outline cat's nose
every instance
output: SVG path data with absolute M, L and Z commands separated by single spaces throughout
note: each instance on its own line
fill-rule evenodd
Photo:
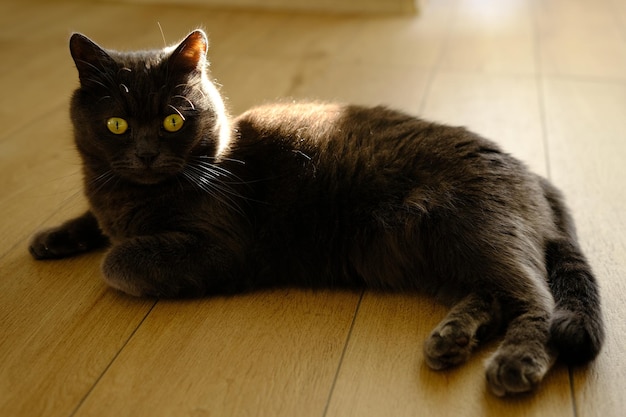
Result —
M 136 152 L 136 156 L 146 167 L 150 167 L 152 165 L 159 155 L 159 151 L 148 151 L 144 150 L 142 151 L 138 151 Z

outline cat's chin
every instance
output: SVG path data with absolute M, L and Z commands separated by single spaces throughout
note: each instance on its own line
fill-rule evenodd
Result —
M 141 179 L 137 179 L 130 181 L 138 185 L 147 185 L 145 186 L 152 185 L 157 185 L 166 181 L 166 178 L 159 178 L 161 179 L 153 178 L 143 178 Z
M 161 173 L 154 171 L 144 171 L 137 173 L 126 173 L 122 176 L 127 182 L 132 183 L 138 185 L 156 185 L 165 182 L 174 176 L 170 173 Z

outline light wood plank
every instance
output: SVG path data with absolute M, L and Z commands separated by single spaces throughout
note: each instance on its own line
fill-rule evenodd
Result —
M 16 193 L 20 192 L 24 189 L 32 189 L 46 197 L 51 195 L 51 187 L 55 187 L 57 183 L 74 174 L 74 182 L 71 186 L 77 185 L 80 179 L 80 168 L 78 156 L 75 152 L 71 136 L 71 125 L 68 114 L 67 104 L 56 108 L 38 118 L 38 123 L 28 123 L 16 132 L 0 142 L 0 160 L 4 174 L 0 179 L 0 203 L 4 203 L 8 199 L 16 197 Z
M 449 24 L 451 28 L 446 44 L 446 48 L 440 62 L 440 69 L 458 71 L 518 75 L 530 75 L 536 72 L 532 10 L 528 1 L 524 0 L 470 0 L 459 2 Z
M 467 364 L 450 372 L 439 373 L 428 370 L 423 361 L 421 350 L 422 344 L 430 332 L 445 315 L 446 309 L 425 298 L 406 296 L 391 297 L 368 294 L 363 300 L 333 394 L 329 415 L 382 415 L 388 410 L 392 410 L 389 415 L 415 415 L 427 410 L 428 414 L 475 416 L 489 415 L 552 416 L 573 416 L 574 412 L 567 367 L 559 366 L 551 372 L 535 395 L 505 401 L 495 398 L 487 392 L 482 362 L 496 345 L 483 349 Z M 439 71 L 432 82 L 423 111 L 423 116 L 448 123 L 464 125 L 500 143 L 503 147 L 524 160 L 537 171 L 545 175 L 546 165 L 539 102 L 539 91 L 536 77 L 452 72 Z
M 316 99 L 373 106 L 378 105 L 384 105 L 417 115 L 429 78 L 429 72 L 403 67 L 389 67 L 376 64 L 365 66 L 359 64 L 339 62 L 332 62 L 314 66 L 304 66 L 299 73 L 298 84 L 293 85 L 288 95 L 301 99 Z
M 622 416 L 626 407 L 626 399 L 622 393 L 626 391 L 626 361 L 626 347 L 622 336 L 626 331 L 626 307 L 623 302 L 626 296 L 626 286 L 623 279 L 626 273 L 626 190 L 624 186 L 626 150 L 626 124 L 623 119 L 626 112 L 626 84 L 569 81 L 548 78 L 545 82 L 546 106 L 553 179 L 565 192 L 577 222 L 580 239 L 594 269 L 601 287 L 607 330 L 607 344 L 596 362 L 588 367 L 576 370 L 574 384 L 579 416 Z
M 184 0 L 180 3 L 199 4 L 211 7 L 217 7 L 263 9 L 278 11 L 290 11 L 325 13 L 331 14 L 336 13 L 368 13 L 375 14 L 386 13 L 397 14 L 401 13 L 406 14 L 414 14 L 418 9 L 419 0 Z M 140 3 L 164 3 L 164 0 L 125 0 L 129 2 Z
M 291 89 L 298 72 L 298 62 L 290 59 L 284 59 L 245 57 L 234 59 L 228 58 L 223 61 L 215 61 L 213 74 L 219 84 L 223 85 L 221 92 L 225 98 L 226 104 L 230 112 L 235 115 L 241 113 L 251 107 L 284 98 L 284 94 Z M 255 68 L 252 73 L 249 68 Z
M 421 12 L 419 18 L 404 17 L 365 19 L 355 21 L 342 48 L 333 58 L 337 60 L 360 65 L 364 67 L 371 65 L 390 68 L 411 68 L 419 70 L 434 69 L 438 63 L 449 28 L 449 23 L 454 12 L 456 1 L 442 1 L 432 2 Z
M 422 113 L 424 117 L 449 124 L 465 126 L 469 129 L 499 143 L 504 149 L 528 164 L 533 171 L 543 175 L 547 174 L 546 159 L 539 104 L 539 92 L 535 76 L 519 76 L 471 73 L 447 72 L 442 70 L 438 72 L 433 81 Z
M 322 416 L 359 297 L 357 293 L 327 292 L 305 292 L 293 290 L 281 290 L 243 296 L 184 302 L 160 302 L 78 411 L 76 416 L 149 416 L 194 415 L 241 416 L 245 415 L 284 416 Z
M 430 299 L 415 295 L 399 295 L 367 293 L 361 304 L 333 394 L 327 416 L 379 416 L 383 415 L 404 416 L 418 415 L 465 416 L 574 416 L 568 384 L 568 373 L 566 368 L 558 367 L 546 378 L 540 391 L 534 395 L 502 400 L 487 392 L 482 363 L 497 345 L 491 344 L 479 350 L 469 362 L 457 368 L 441 372 L 432 371 L 423 363 L 422 344 L 430 332 L 445 315 L 448 309 L 435 303 Z
M 622 1 L 446 0 L 428 3 L 420 18 L 335 16 L 221 11 L 189 6 L 6 0 L 0 18 L 0 86 L 4 94 L 0 98 L 0 254 L 0 416 L 33 416 L 102 415 L 203 415 L 423 415 L 572 415 L 574 401 L 578 416 L 620 416 L 625 408 L 624 387 L 623 308 L 626 249 L 623 208 L 626 198 L 623 183 L 625 91 L 624 8 Z M 464 367 L 441 374 L 424 367 L 420 348 L 429 331 L 445 313 L 446 309 L 421 296 L 366 293 L 346 345 L 358 299 L 357 294 L 282 290 L 229 298 L 161 303 L 147 316 L 153 301 L 129 299 L 104 287 L 98 267 L 101 252 L 67 261 L 39 263 L 31 260 L 25 246 L 32 232 L 41 225 L 52 225 L 83 210 L 78 160 L 72 148 L 66 102 L 77 81 L 66 43 L 73 30 L 85 32 L 103 46 L 125 49 L 163 46 L 157 22 L 162 26 L 168 44 L 201 25 L 210 33 L 212 72 L 222 84 L 233 112 L 286 95 L 371 104 L 383 103 L 449 123 L 462 124 L 497 141 L 540 173 L 547 173 L 545 160 L 549 157 L 555 183 L 564 188 L 579 225 L 581 240 L 601 281 L 609 332 L 607 347 L 595 365 L 574 371 L 572 402 L 567 369 L 558 366 L 537 394 L 504 401 L 486 394 L 482 361 L 496 345 L 486 346 Z M 546 155 L 542 133 L 540 99 L 545 101 L 549 150 Z M 547 75 L 597 79 L 596 84 L 550 77 L 538 89 L 537 80 Z M 537 51 L 532 50 L 529 10 L 535 15 Z
M 537 19 L 541 46 L 540 50 L 542 71 L 546 74 L 626 80 L 626 43 L 624 39 L 624 27 L 619 18 L 619 11 L 606 0 L 594 1 L 593 5 L 585 1 L 556 0 L 547 2 L 536 1 Z
M 2 298 L 0 305 L 0 327 L 2 334 L 0 341 L 0 355 L 2 362 L 0 369 L 0 416 L 68 416 L 74 410 L 126 342 L 153 304 L 151 300 L 125 297 L 107 288 L 101 279 L 98 266 L 99 253 L 71 260 L 54 262 L 38 262 L 31 259 L 24 245 L 20 243 L 0 259 L 1 265 L 0 293 Z M 54 221 L 83 209 L 84 203 L 75 200 L 76 204 L 57 214 Z

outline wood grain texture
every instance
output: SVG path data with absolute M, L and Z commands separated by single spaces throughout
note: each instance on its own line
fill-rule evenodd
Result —
M 419 0 L 184 0 L 180 3 L 194 4 L 212 7 L 221 7 L 247 9 L 288 10 L 306 12 L 329 13 L 352 13 L 375 14 L 379 13 L 400 14 L 414 14 L 418 9 Z M 129 3 L 155 3 L 155 0 L 124 0 Z M 157 0 L 156 3 L 166 3 L 162 0 Z
M 466 416 L 574 416 L 568 383 L 568 373 L 566 368 L 558 367 L 548 376 L 540 392 L 535 395 L 503 400 L 490 395 L 485 382 L 483 362 L 496 348 L 497 343 L 491 343 L 478 350 L 477 354 L 465 365 L 450 370 L 435 372 L 428 368 L 423 360 L 422 344 L 431 331 L 446 314 L 447 308 L 435 304 L 429 299 L 412 295 L 367 294 L 362 301 L 354 327 L 331 400 L 328 416 L 377 416 L 382 415 L 405 416 L 419 415 Z
M 98 261 L 100 254 L 89 255 L 77 260 L 52 263 L 39 263 L 31 260 L 21 244 L 1 258 L 2 268 L 0 316 L 2 364 L 0 371 L 0 409 L 3 416 L 69 416 L 90 390 L 94 383 L 119 352 L 153 305 L 155 301 L 134 299 L 121 295 L 105 287 L 99 278 Z
M 15 417 L 48 416 L 410 416 L 621 416 L 626 408 L 626 351 L 623 344 L 626 259 L 626 167 L 626 1 L 444 0 L 425 2 L 420 16 L 389 17 L 215 10 L 192 6 L 95 2 L 4 0 L 0 20 L 0 352 L 0 415 Z M 483 363 L 498 342 L 482 347 L 466 366 L 444 372 L 431 372 L 423 363 L 422 342 L 447 309 L 422 296 L 347 292 L 279 290 L 215 299 L 168 302 L 129 298 L 106 288 L 99 275 L 101 252 L 58 262 L 34 262 L 27 253 L 27 243 L 34 230 L 55 224 L 84 210 L 79 161 L 72 144 L 67 102 L 78 81 L 66 44 L 72 31 L 85 32 L 103 46 L 124 49 L 158 47 L 176 41 L 198 25 L 209 32 L 211 68 L 233 113 L 274 99 L 306 98 L 388 105 L 448 123 L 464 125 L 496 141 L 541 174 L 549 175 L 564 191 L 578 223 L 581 242 L 600 281 L 608 332 L 607 345 L 594 365 L 570 370 L 559 364 L 537 393 L 503 401 L 486 392 Z
M 626 349 L 622 336 L 626 331 L 624 299 L 626 295 L 626 284 L 623 279 L 626 274 L 626 194 L 624 183 L 626 148 L 626 125 L 624 117 L 626 106 L 626 85 L 605 82 L 547 79 L 545 88 L 548 117 L 548 131 L 554 181 L 565 191 L 577 222 L 579 235 L 600 283 L 608 331 L 606 347 L 596 362 L 588 367 L 575 370 L 574 387 L 580 416 L 620 416 L 626 408 L 626 398 L 618 393 L 626 390 L 626 365 L 624 361 Z
M 308 292 L 284 290 L 229 298 L 218 298 L 188 302 L 160 302 L 78 411 L 76 416 L 102 415 L 102 406 L 106 405 L 106 415 L 152 417 L 178 415 L 210 416 L 217 415 L 320 416 L 324 410 L 358 302 L 359 294 L 334 292 Z

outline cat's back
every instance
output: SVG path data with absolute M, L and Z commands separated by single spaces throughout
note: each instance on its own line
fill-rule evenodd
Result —
M 235 119 L 236 130 L 248 132 L 265 139 L 269 138 L 283 140 L 298 139 L 302 141 L 315 141 L 318 145 L 331 140 L 335 142 L 339 140 L 348 141 L 352 139 L 362 141 L 370 137 L 378 140 L 381 134 L 387 137 L 407 128 L 415 132 L 435 125 L 399 111 L 389 109 L 383 106 L 370 107 L 355 105 L 311 101 L 307 102 L 283 102 L 261 105 L 250 109 Z M 459 129 L 442 125 L 437 125 L 440 130 Z M 246 140 L 249 136 L 244 134 L 242 139 Z
M 239 144 L 255 142 L 262 140 L 280 142 L 284 144 L 301 142 L 322 141 L 330 136 L 330 132 L 335 132 L 345 111 L 345 105 L 319 102 L 281 102 L 253 107 L 235 119 L 234 128 Z
M 252 108 L 238 117 L 234 124 L 238 142 L 235 146 L 245 147 L 254 146 L 258 150 L 265 146 L 271 147 L 277 145 L 282 149 L 299 150 L 311 156 L 323 155 L 319 162 L 323 164 L 327 156 L 348 163 L 363 159 L 369 160 L 369 165 L 397 163 L 424 154 L 454 157 L 456 143 L 464 141 L 475 142 L 483 140 L 463 128 L 437 124 L 382 106 L 370 107 L 319 102 L 284 102 L 264 105 Z
M 504 173 L 526 176 L 527 172 L 523 164 L 501 151 L 498 145 L 462 127 L 450 126 L 429 121 L 382 106 L 371 107 L 314 102 L 290 102 L 264 105 L 250 109 L 237 118 L 234 124 L 237 137 L 235 146 L 245 159 L 254 159 L 262 155 L 263 161 L 274 160 L 288 166 L 290 161 L 295 160 L 294 169 L 300 169 L 303 157 L 314 165 L 317 177 L 325 172 L 357 181 L 361 178 L 383 177 L 443 181 L 442 175 L 451 180 L 456 177 L 486 176 L 491 173 L 500 176 Z
M 271 104 L 253 108 L 235 120 L 236 138 L 232 157 L 244 161 L 251 180 L 269 184 L 264 192 L 277 193 L 268 199 L 279 199 L 283 207 L 304 209 L 332 201 L 334 206 L 344 207 L 347 219 L 359 212 L 379 211 L 380 207 L 412 205 L 414 200 L 427 201 L 430 208 L 449 207 L 460 200 L 466 205 L 480 206 L 493 195 L 507 195 L 507 204 L 514 207 L 536 205 L 542 194 L 536 176 L 528 171 L 524 164 L 500 149 L 498 145 L 462 127 L 449 126 L 428 121 L 389 108 L 307 102 Z
M 255 200 L 264 202 L 255 209 L 255 219 L 261 229 L 258 233 L 268 253 L 293 252 L 288 258 L 299 259 L 297 265 L 287 268 L 289 275 L 309 276 L 309 269 L 318 275 L 339 276 L 339 271 L 329 272 L 351 253 L 365 253 L 379 247 L 390 250 L 397 245 L 428 245 L 420 241 L 395 241 L 396 236 L 424 236 L 437 233 L 449 241 L 452 231 L 456 241 L 490 240 L 494 229 L 517 222 L 525 229 L 550 229 L 542 214 L 548 211 L 536 177 L 521 163 L 503 151 L 494 143 L 461 127 L 448 126 L 427 121 L 388 108 L 316 103 L 287 103 L 257 107 L 241 115 L 235 122 L 236 139 L 232 157 L 244 161 L 245 177 L 255 183 Z M 460 231 L 473 229 L 474 224 L 481 224 L 481 231 L 459 236 Z M 422 219 L 429 219 L 428 233 L 422 229 Z M 311 255 L 308 262 L 303 261 L 302 252 Z M 375 266 L 364 260 L 366 267 L 375 271 Z M 318 265 L 320 259 L 329 259 L 328 264 Z M 389 246 L 380 244 L 391 238 Z M 300 271 L 298 264 L 308 266 Z M 407 275 L 399 271 L 394 276 Z

